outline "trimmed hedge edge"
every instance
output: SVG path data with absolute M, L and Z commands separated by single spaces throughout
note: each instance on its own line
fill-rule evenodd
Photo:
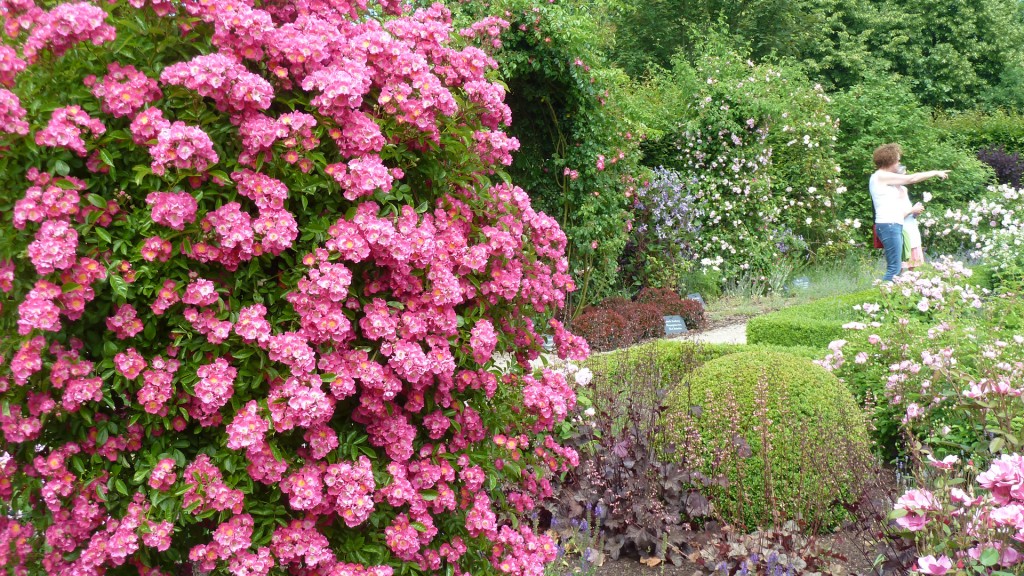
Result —
M 788 308 L 748 320 L 746 331 L 747 343 L 782 346 L 800 346 L 824 349 L 834 340 L 841 338 L 844 331 L 842 325 L 855 319 L 854 305 L 878 301 L 880 297 L 877 287 L 866 290 L 838 296 L 825 298 L 801 305 Z

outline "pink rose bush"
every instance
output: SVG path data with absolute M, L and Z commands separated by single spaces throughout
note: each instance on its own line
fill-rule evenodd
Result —
M 918 558 L 913 570 L 921 574 L 972 573 L 1020 573 L 1024 560 L 1024 447 L 1017 432 L 1024 378 L 1024 335 L 1005 325 L 1006 312 L 1019 309 L 1018 296 L 1012 293 L 995 294 L 971 284 L 972 270 L 946 257 L 933 263 L 934 271 L 904 273 L 890 285 L 882 285 L 876 298 L 855 307 L 860 318 L 847 324 L 844 339 L 833 342 L 822 364 L 846 381 L 872 412 L 879 448 L 892 454 L 904 452 L 921 465 L 913 471 L 917 488 L 908 490 L 895 502 L 894 524 L 917 544 Z
M 1024 482 L 1024 459 L 1018 454 L 1004 454 L 992 462 L 988 469 L 978 474 L 970 463 L 955 471 L 938 461 L 931 461 L 932 472 L 928 474 L 932 490 L 920 489 L 909 490 L 897 501 L 894 514 L 895 522 L 918 542 L 919 556 L 915 568 L 919 574 L 945 574 L 955 567 L 975 566 L 978 572 L 1000 569 L 1018 573 L 1024 563 L 1024 493 L 1021 487 Z M 966 472 L 966 478 L 974 481 L 965 483 L 965 477 L 957 474 L 961 471 Z M 927 554 L 934 549 L 936 554 Z
M 551 479 L 579 461 L 554 433 L 575 407 L 574 387 L 560 370 L 534 367 L 548 333 L 562 359 L 584 359 L 588 345 L 552 318 L 574 288 L 566 258 L 567 238 L 553 219 L 532 209 L 529 197 L 501 173 L 519 144 L 503 131 L 511 119 L 490 53 L 507 23 L 492 17 L 459 34 L 442 4 L 417 9 L 395 0 L 370 2 L 138 0 L 37 5 L 30 0 L 0 0 L 4 21 L 0 66 L 0 203 L 14 208 L 0 213 L 0 562 L 16 574 L 96 575 L 119 572 L 156 576 L 188 571 L 237 575 L 389 576 L 406 571 L 459 575 L 490 573 L 539 576 L 556 555 L 555 543 L 523 521 L 552 492 Z
M 873 408 L 881 445 L 901 445 L 904 429 L 920 438 L 964 417 L 963 403 L 982 390 L 997 389 L 1009 393 L 1006 382 L 1018 381 L 1021 373 L 1019 363 L 1024 357 L 1021 335 L 977 328 L 979 319 L 989 316 L 997 324 L 1001 297 L 992 296 L 971 283 L 972 271 L 956 261 L 944 259 L 934 263 L 934 272 L 911 272 L 900 275 L 893 284 L 880 286 L 878 296 L 855 307 L 858 319 L 843 326 L 847 332 L 844 339 L 832 343 L 822 365 L 850 383 L 858 396 Z

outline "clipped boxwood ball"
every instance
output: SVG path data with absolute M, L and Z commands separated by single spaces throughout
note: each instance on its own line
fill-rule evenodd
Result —
M 852 501 L 857 492 L 857 481 L 871 459 L 866 425 L 851 393 L 836 377 L 808 359 L 786 353 L 763 351 L 739 352 L 711 360 L 693 373 L 688 387 L 685 382 L 670 393 L 670 428 L 678 445 L 684 448 L 676 453 L 697 457 L 695 465 L 711 478 L 724 477 L 729 481 L 713 483 L 707 488 L 719 515 L 727 522 L 753 527 L 795 520 L 811 530 L 827 530 L 836 526 L 844 517 L 843 503 Z

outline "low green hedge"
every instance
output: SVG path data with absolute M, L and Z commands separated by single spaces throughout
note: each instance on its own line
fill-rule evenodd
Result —
M 662 340 L 652 341 L 639 345 L 606 353 L 595 354 L 582 364 L 596 373 L 609 377 L 625 377 L 628 370 L 633 368 L 639 363 L 654 363 L 655 367 L 664 374 L 662 385 L 667 388 L 675 386 L 680 376 L 720 357 L 742 352 L 783 352 L 809 359 L 820 359 L 822 354 L 820 349 L 807 346 L 787 346 L 768 344 L 717 344 L 699 343 L 683 340 Z
M 792 307 L 751 319 L 747 322 L 746 335 L 748 344 L 758 344 L 782 346 L 803 346 L 819 350 L 825 349 L 834 340 L 842 338 L 844 331 L 841 325 L 861 317 L 852 307 L 858 304 L 881 301 L 878 287 L 866 290 L 839 296 L 825 298 L 802 305 Z
M 844 504 L 853 500 L 858 492 L 858 475 L 871 460 L 866 422 L 849 390 L 834 375 L 807 359 L 787 353 L 755 348 L 711 360 L 694 372 L 688 386 L 682 383 L 670 391 L 668 418 L 671 438 L 711 479 L 723 474 L 729 482 L 713 482 L 707 487 L 714 505 L 724 521 L 749 527 L 764 526 L 790 519 L 801 519 L 810 530 L 829 530 L 845 519 Z M 764 387 L 759 394 L 759 381 Z

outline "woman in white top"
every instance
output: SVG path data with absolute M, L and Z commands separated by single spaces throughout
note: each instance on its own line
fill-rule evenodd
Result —
M 919 203 L 915 204 L 907 211 L 898 186 L 905 186 L 936 177 L 944 179 L 948 177 L 948 170 L 939 170 L 908 174 L 901 174 L 897 172 L 902 153 L 899 144 L 886 144 L 874 150 L 873 159 L 877 169 L 869 179 L 869 188 L 875 212 L 875 223 L 878 236 L 883 245 L 886 261 L 886 271 L 882 281 L 890 281 L 900 272 L 903 246 L 903 223 L 906 217 L 912 214 L 916 215 L 923 211 L 923 206 Z

